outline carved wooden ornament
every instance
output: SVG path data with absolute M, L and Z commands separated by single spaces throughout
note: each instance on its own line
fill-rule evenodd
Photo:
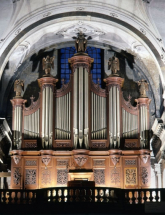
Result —
M 141 158 L 144 164 L 146 164 L 148 160 L 149 156 L 150 155 L 141 155 Z
M 50 163 L 51 159 L 51 156 L 45 155 L 43 156 L 42 157 L 42 161 L 45 165 L 46 166 Z
M 119 164 L 120 156 L 114 155 L 115 156 L 111 156 L 111 159 L 115 167 L 117 164 L 118 162 Z
M 88 156 L 86 155 L 74 155 L 74 159 L 77 165 L 81 167 L 82 166 L 85 164 L 88 158 Z
M 14 154 L 13 159 L 16 165 L 20 162 L 21 158 L 21 156 L 19 155 L 15 155 Z

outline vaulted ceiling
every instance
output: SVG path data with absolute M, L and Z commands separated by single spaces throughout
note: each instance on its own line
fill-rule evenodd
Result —
M 135 64 L 145 75 L 149 80 L 152 90 L 156 109 L 159 113 L 162 101 L 162 92 L 160 86 L 165 87 L 165 47 L 164 49 L 165 34 L 163 26 L 164 18 L 164 14 L 162 8 L 165 8 L 165 1 L 161 0 L 106 0 L 102 1 L 98 0 L 78 0 L 80 1 L 64 0 L 0 0 L 0 6 L 1 10 L 0 17 L 0 76 L 1 82 L 0 89 L 1 103 L 0 112 L 3 116 L 4 112 L 3 101 L 7 100 L 9 95 L 5 92 L 10 92 L 10 89 L 13 85 L 14 80 L 19 77 L 22 72 L 26 72 L 26 66 L 32 56 L 37 55 L 42 51 L 49 51 L 63 47 L 75 45 L 73 38 L 80 31 L 93 38 L 89 41 L 89 45 L 102 48 L 108 51 L 113 50 L 120 53 L 123 51 L 134 56 Z

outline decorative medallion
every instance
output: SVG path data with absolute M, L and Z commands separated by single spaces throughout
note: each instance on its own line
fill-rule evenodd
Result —
M 148 175 L 149 175 L 146 167 L 142 167 L 141 169 L 141 173 L 142 177 L 141 175 L 142 179 L 142 182 L 145 186 L 148 182 Z
M 74 155 L 74 159 L 77 165 L 81 167 L 82 166 L 85 164 L 88 158 L 88 156 L 86 155 Z
M 120 168 L 114 168 L 113 170 L 112 168 L 111 175 L 111 183 L 116 183 L 114 184 L 119 183 L 120 183 Z
M 46 165 L 44 166 L 48 166 L 48 164 L 49 164 L 51 160 L 51 156 L 45 155 L 44 154 L 41 158 L 43 163 Z
M 136 185 L 137 183 L 137 169 L 135 168 L 131 168 L 127 169 L 126 167 L 125 171 L 126 185 Z
M 94 179 L 95 183 L 99 185 L 104 184 L 105 184 L 105 170 L 103 169 L 94 169 Z
M 111 156 L 111 159 L 115 167 L 117 164 L 118 162 L 119 164 L 120 156 L 118 156 L 114 155 L 116 156 Z
M 41 178 L 41 183 L 45 185 L 48 184 L 52 183 L 51 182 L 51 171 L 48 169 L 42 169 Z
M 20 174 L 21 170 L 20 168 L 14 168 L 13 179 L 13 181 L 15 185 L 19 185 L 21 181 L 21 172 Z
M 16 165 L 20 162 L 21 158 L 21 156 L 19 155 L 15 155 L 14 154 L 13 159 Z
M 146 164 L 148 160 L 149 156 L 150 155 L 142 155 L 140 156 L 144 164 Z
M 68 180 L 68 175 L 67 170 L 62 169 L 58 169 L 57 172 L 57 184 L 66 185 Z
M 25 174 L 25 185 L 35 185 L 36 183 L 36 169 L 26 169 Z

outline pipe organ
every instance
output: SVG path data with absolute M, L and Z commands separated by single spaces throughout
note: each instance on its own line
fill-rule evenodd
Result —
M 12 180 L 12 188 L 20 188 L 32 189 L 56 186 L 67 186 L 67 182 L 74 179 L 86 178 L 90 181 L 95 180 L 96 186 L 108 186 L 124 188 L 141 188 L 149 187 L 150 183 L 150 161 L 149 138 L 149 107 L 150 99 L 146 97 L 141 97 L 136 99 L 136 106 L 132 106 L 130 95 L 127 100 L 124 99 L 122 90 L 124 79 L 117 74 L 113 74 L 104 79 L 107 88 L 103 89 L 92 81 L 91 68 L 94 59 L 83 53 L 77 53 L 72 58 L 68 59 L 72 72 L 70 76 L 70 82 L 62 85 L 61 89 L 56 89 L 56 83 L 58 80 L 50 75 L 48 68 L 46 75 L 37 80 L 40 87 L 40 97 L 35 101 L 33 96 L 29 107 L 25 106 L 26 101 L 21 97 L 16 97 L 11 100 L 13 107 L 13 140 L 12 163 L 12 177 L 17 177 L 17 180 Z M 76 172 L 77 168 L 80 171 Z M 22 175 L 19 179 L 19 174 Z

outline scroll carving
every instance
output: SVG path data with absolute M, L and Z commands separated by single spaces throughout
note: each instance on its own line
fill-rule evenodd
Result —
M 130 169 L 125 169 L 126 184 L 127 185 L 136 185 L 137 183 L 137 173 L 136 168 L 128 168 Z
M 36 183 L 36 169 L 26 169 L 25 181 L 25 185 L 35 185 Z

